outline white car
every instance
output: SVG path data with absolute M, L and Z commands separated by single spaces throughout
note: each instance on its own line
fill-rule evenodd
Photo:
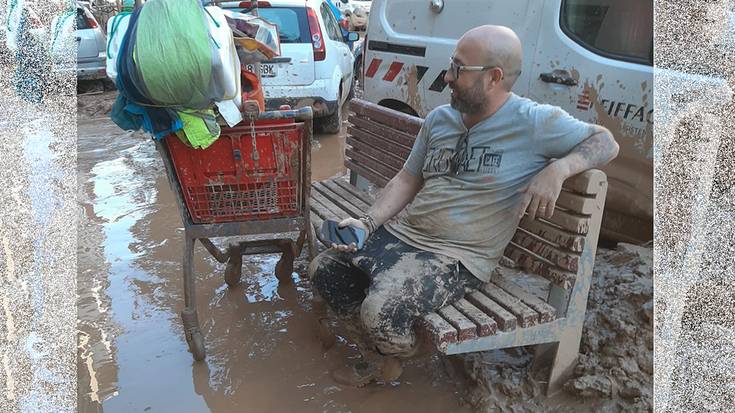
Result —
M 90 11 L 86 7 L 78 6 L 76 12 L 76 30 L 74 33 L 75 39 L 78 45 L 77 62 L 76 70 L 78 79 L 102 79 L 106 78 L 106 37 L 97 21 Z
M 352 92 L 354 86 L 353 66 L 354 58 L 343 36 L 340 28 L 326 0 L 274 0 L 258 2 L 258 15 L 278 27 L 282 55 L 261 63 L 261 80 L 268 110 L 278 109 L 282 105 L 289 105 L 293 108 L 311 106 L 314 110 L 315 126 L 327 133 L 336 133 L 340 131 L 342 106 Z M 220 7 L 247 13 L 249 2 L 225 2 Z M 350 33 L 347 40 L 357 40 L 357 33 Z
M 58 74 L 67 73 L 76 73 L 76 79 L 93 80 L 106 78 L 106 38 L 99 24 L 87 7 L 80 4 L 69 14 L 60 14 L 54 18 L 51 25 L 54 29 L 50 39 L 50 49 L 54 64 L 54 72 Z

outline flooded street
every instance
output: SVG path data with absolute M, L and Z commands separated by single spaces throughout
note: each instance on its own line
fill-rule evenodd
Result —
M 296 264 L 293 283 L 279 286 L 274 271 L 278 255 L 244 256 L 242 281 L 238 288 L 228 289 L 223 278 L 224 267 L 196 243 L 194 260 L 198 312 L 208 354 L 204 362 L 194 362 L 187 347 L 179 314 L 184 304 L 181 263 L 184 246 L 183 229 L 175 201 L 154 143 L 142 134 L 121 132 L 102 112 L 87 117 L 80 108 L 78 127 L 78 185 L 80 208 L 78 239 L 78 411 L 85 412 L 175 411 L 180 412 L 356 412 L 367 411 L 394 412 L 412 411 L 441 412 L 472 411 L 461 402 L 460 391 L 438 358 L 410 361 L 400 382 L 372 385 L 362 389 L 342 388 L 331 379 L 330 370 L 357 356 L 357 350 L 343 341 L 325 353 L 313 329 L 316 322 L 310 311 L 311 290 L 305 275 L 305 254 Z M 345 144 L 344 135 L 317 135 L 313 150 L 313 179 L 318 180 L 346 173 L 342 164 Z

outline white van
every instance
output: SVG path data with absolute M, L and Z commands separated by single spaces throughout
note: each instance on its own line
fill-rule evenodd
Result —
M 653 226 L 653 0 L 518 0 L 514 1 L 488 0 L 373 0 L 369 21 L 363 60 L 364 96 L 366 100 L 422 117 L 435 107 L 450 102 L 449 89 L 442 79 L 458 38 L 469 28 L 485 24 L 503 25 L 512 28 L 520 36 L 524 49 L 522 73 L 514 88 L 515 93 L 540 102 L 558 105 L 579 119 L 603 125 L 613 132 L 621 148 L 618 158 L 605 168 L 610 183 L 602 235 L 608 239 L 632 242 L 652 240 Z

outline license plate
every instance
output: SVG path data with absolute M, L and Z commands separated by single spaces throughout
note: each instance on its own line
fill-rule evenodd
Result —
M 276 77 L 277 73 L 277 69 L 275 64 L 265 64 L 261 63 L 260 66 L 261 77 Z M 246 67 L 248 71 L 253 72 L 255 69 L 253 64 L 247 64 Z

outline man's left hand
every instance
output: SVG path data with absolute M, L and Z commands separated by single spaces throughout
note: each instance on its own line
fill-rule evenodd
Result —
M 547 219 L 551 218 L 564 181 L 566 178 L 563 168 L 563 164 L 559 161 L 555 161 L 547 166 L 533 178 L 528 185 L 519 191 L 524 194 L 522 200 L 519 212 L 519 219 L 523 217 L 524 212 L 528 212 L 529 217 L 532 221 L 536 216 Z

